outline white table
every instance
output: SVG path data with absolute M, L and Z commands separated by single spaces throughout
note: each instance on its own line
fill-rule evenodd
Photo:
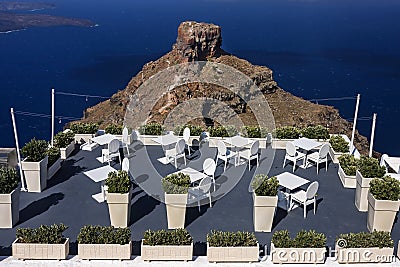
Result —
M 172 174 L 182 173 L 190 176 L 191 183 L 198 181 L 206 177 L 207 177 L 207 175 L 201 172 L 189 167 L 186 168 L 181 170 L 180 170 Z
M 112 172 L 117 170 L 112 167 L 108 165 L 84 172 L 84 174 L 90 178 L 92 180 L 97 183 L 98 182 L 104 181 L 108 177 L 108 173 Z M 100 203 L 105 201 L 105 194 L 103 186 L 101 186 L 101 192 L 98 193 L 91 196 L 96 200 L 96 201 Z
M 115 139 L 119 139 L 114 135 L 110 134 L 103 134 L 105 135 L 101 135 L 91 138 L 90 139 L 91 142 L 96 143 L 100 145 L 108 145 L 109 143 L 110 142 Z
M 178 142 L 179 138 L 173 134 L 168 134 L 166 135 L 161 136 L 151 139 L 155 142 L 160 144 L 163 148 L 164 152 L 172 145 Z M 169 164 L 170 162 L 171 161 L 167 158 L 169 157 L 164 157 L 157 159 L 157 160 L 163 164 Z
M 300 138 L 293 141 L 293 144 L 297 147 L 302 149 L 306 151 L 305 155 L 306 154 L 304 162 L 306 164 L 301 167 L 305 168 L 307 167 L 307 155 L 309 151 L 318 147 L 322 145 L 322 143 L 316 141 L 311 139 L 306 138 L 302 137 L 304 138 Z
M 385 163 L 391 168 L 398 174 L 400 174 L 400 157 L 387 157 L 385 158 L 384 159 Z
M 290 191 L 295 189 L 310 182 L 309 180 L 305 179 L 294 174 L 288 172 L 284 172 L 276 176 L 279 182 L 279 184 L 287 189 L 287 193 L 290 193 Z M 279 205 L 280 207 L 285 209 L 288 210 L 288 211 L 296 207 L 288 207 L 288 202 L 289 204 L 290 199 L 286 199 L 286 203 L 283 204 L 285 205 Z
M 235 166 L 237 166 L 237 163 L 239 159 L 239 150 L 248 145 L 251 143 L 251 140 L 248 140 L 250 139 L 239 136 L 235 136 L 230 138 L 224 139 L 224 143 L 225 142 L 235 148 L 236 153 Z

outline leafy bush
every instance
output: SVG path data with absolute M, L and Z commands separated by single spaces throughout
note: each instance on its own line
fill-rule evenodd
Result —
M 164 130 L 161 124 L 157 123 L 151 123 L 147 124 L 140 126 L 138 130 L 141 135 L 162 135 L 162 134 Z
M 61 132 L 57 133 L 54 137 L 54 146 L 58 148 L 65 148 L 69 145 L 74 141 L 74 132 L 70 131 L 65 131 L 67 132 Z
M 105 126 L 105 133 L 116 135 L 122 135 L 123 127 L 124 129 L 123 125 L 119 125 L 112 124 Z
M 399 200 L 400 196 L 400 181 L 396 180 L 396 179 L 389 176 L 386 176 L 382 178 L 376 178 L 372 180 L 371 179 L 370 185 L 370 189 L 369 189 L 371 193 L 376 199 L 381 200 L 388 200 L 395 201 Z
M 264 174 L 259 174 L 254 177 L 254 178 L 251 185 L 254 191 L 257 196 L 276 196 L 278 191 L 279 183 L 278 179 L 275 177 L 268 178 L 268 176 Z
M 37 140 L 34 138 L 25 144 L 21 151 L 24 157 L 26 157 L 26 161 L 34 162 L 38 162 L 45 158 L 47 154 L 48 147 L 49 145 L 47 141 L 43 140 Z
M 190 245 L 193 241 L 193 239 L 189 233 L 186 229 L 176 229 L 172 230 L 168 230 L 170 231 L 162 230 L 156 231 L 148 230 L 144 233 L 143 244 L 146 245 L 154 246 L 159 245 Z
M 243 126 L 241 130 L 241 134 L 245 137 L 252 138 L 264 138 L 266 137 L 268 132 L 265 128 L 257 126 Z
M 119 170 L 119 171 L 108 172 L 108 176 L 105 182 L 106 186 L 108 186 L 108 192 L 111 193 L 119 193 L 124 194 L 129 192 L 131 185 L 131 181 L 130 181 L 128 173 L 126 171 Z
M 283 127 L 278 128 L 275 130 L 275 134 L 276 138 L 281 139 L 296 139 L 300 137 L 300 133 L 301 133 L 299 129 L 295 127 L 289 126 L 285 126 Z
M 302 136 L 307 138 L 314 139 L 322 139 L 326 140 L 329 139 L 329 132 L 327 128 L 321 125 L 316 125 L 318 126 L 309 126 L 302 129 L 301 132 Z
M 171 174 L 161 179 L 162 187 L 162 188 L 166 194 L 184 194 L 188 193 L 188 189 L 191 183 L 190 178 L 190 176 L 180 172 L 176 174 Z
M 7 194 L 11 193 L 14 189 L 16 189 L 19 183 L 20 179 L 20 178 L 16 169 L 14 168 L 9 168 L 1 167 L 0 170 L 0 194 Z
M 207 241 L 211 247 L 244 247 L 257 246 L 257 240 L 254 233 L 238 231 L 236 232 L 229 232 L 212 230 L 211 233 L 207 234 Z
M 65 238 L 62 234 L 68 227 L 63 224 L 54 224 L 50 226 L 42 225 L 38 228 L 18 228 L 16 231 L 16 237 L 20 243 L 29 243 L 52 244 L 61 244 L 65 242 Z
M 384 166 L 380 166 L 378 160 L 374 158 L 370 157 L 361 156 L 360 160 L 358 162 L 358 169 L 363 176 L 367 178 L 382 178 L 385 174 L 386 173 L 386 169 Z
M 48 160 L 48 167 L 52 166 L 60 157 L 61 156 L 60 149 L 56 147 L 51 147 L 47 150 Z
M 389 232 L 382 231 L 378 231 L 374 230 L 372 233 L 368 232 L 351 233 L 345 234 L 341 234 L 337 237 L 336 241 L 341 239 L 346 241 L 346 248 L 361 248 L 380 247 L 378 248 L 388 247 L 392 248 L 394 246 L 394 242 Z
M 238 134 L 238 131 L 235 126 L 229 125 L 225 126 L 223 126 L 209 127 L 208 130 L 210 134 L 210 137 L 230 137 L 234 136 Z
M 282 230 L 274 232 L 271 242 L 275 244 L 273 245 L 278 248 L 322 248 L 326 246 L 326 242 L 327 238 L 323 233 L 318 233 L 313 230 L 308 231 L 304 230 L 299 231 L 295 237 L 295 238 L 291 239 L 288 230 Z
M 347 176 L 354 176 L 356 175 L 356 171 L 358 167 L 358 161 L 360 161 L 353 156 L 354 155 L 344 154 L 338 158 L 339 160 L 340 165 L 344 172 Z
M 117 244 L 124 245 L 129 243 L 131 239 L 131 232 L 130 228 L 115 228 L 112 226 L 101 226 L 87 225 L 80 229 L 80 232 L 77 238 L 79 244 Z
M 76 123 L 71 124 L 70 129 L 76 134 L 96 134 L 99 129 L 99 125 L 96 123 L 89 122 L 89 123 L 80 122 L 76 122 Z
M 348 153 L 349 151 L 349 144 L 342 136 L 338 135 L 335 135 L 330 138 L 329 142 L 332 148 L 335 152 L 344 153 Z
M 200 126 L 188 124 L 186 124 L 184 125 L 175 127 L 174 132 L 175 135 L 182 136 L 183 134 L 184 129 L 187 127 L 190 129 L 190 135 L 193 136 L 200 136 L 203 131 L 202 127 Z

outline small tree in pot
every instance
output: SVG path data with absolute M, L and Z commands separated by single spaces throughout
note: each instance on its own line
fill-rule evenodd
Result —
M 99 129 L 99 125 L 96 123 L 89 123 L 77 122 L 70 125 L 70 129 L 75 135 L 75 142 L 80 144 L 89 142 L 89 139 L 94 137 Z
M 61 155 L 61 159 L 66 159 L 73 151 L 75 147 L 74 136 L 75 136 L 74 132 L 73 132 L 69 130 L 65 130 L 67 131 L 57 133 L 54 137 L 54 147 L 56 147 L 60 149 Z
M 338 163 L 339 161 L 339 157 L 344 154 L 349 154 L 349 143 L 340 135 L 334 135 L 329 138 L 330 147 L 330 155 L 334 163 Z
M 18 222 L 19 218 L 19 199 L 20 191 L 18 187 L 20 180 L 18 173 L 15 168 L 7 168 L 1 167 L 0 170 L 0 224 L 0 228 L 11 228 Z
M 48 179 L 52 178 L 55 174 L 61 167 L 61 153 L 59 148 L 54 147 L 50 147 L 47 151 L 48 159 Z
M 353 156 L 354 155 L 345 154 L 343 155 L 338 158 L 339 162 L 338 175 L 341 181 L 343 186 L 346 188 L 356 188 L 356 173 L 358 166 L 358 161 L 360 161 Z

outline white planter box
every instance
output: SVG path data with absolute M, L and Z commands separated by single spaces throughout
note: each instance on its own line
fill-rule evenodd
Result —
M 14 258 L 19 259 L 50 259 L 59 260 L 66 259 L 69 253 L 69 239 L 67 238 L 63 244 L 47 244 L 25 243 L 18 243 L 18 239 L 13 242 L 12 247 L 12 254 Z
M 106 193 L 106 196 L 111 224 L 111 225 L 115 227 L 128 227 L 130 219 L 131 205 L 131 201 L 132 191 L 124 194 L 116 193 Z
M 188 194 L 166 194 L 165 192 L 165 201 L 167 213 L 168 227 L 168 229 L 173 229 L 184 228 L 185 224 L 185 220 L 186 208 Z
M 74 151 L 75 147 L 75 143 L 74 141 L 72 142 L 65 148 L 60 148 L 61 158 L 62 160 L 67 159 L 70 154 Z
M 48 156 L 47 156 L 39 162 L 29 162 L 25 159 L 21 162 L 21 166 L 23 171 L 27 187 L 28 192 L 40 192 L 46 188 L 48 175 L 47 170 L 48 160 Z
M 207 260 L 214 263 L 219 262 L 257 262 L 259 255 L 259 246 L 249 247 L 210 247 L 207 241 Z
M 343 170 L 339 164 L 338 173 L 338 175 L 340 179 L 343 186 L 343 187 L 348 188 L 356 188 L 356 182 L 357 184 L 356 177 L 357 176 L 350 176 L 346 175 L 344 171 Z
M 330 145 L 329 149 L 329 153 L 333 163 L 338 164 L 339 162 L 339 157 L 345 154 L 349 154 L 350 153 L 346 153 L 336 152 Z
M 380 248 L 376 247 L 370 248 L 342 248 L 337 245 L 335 249 L 337 254 L 337 259 L 338 263 L 377 263 L 394 262 L 395 258 L 394 254 L 394 248 Z
M 139 137 L 140 141 L 144 144 L 142 145 L 160 145 L 160 144 L 156 142 L 152 139 L 157 138 L 160 136 L 154 135 L 140 135 Z
M 272 148 L 275 149 L 286 149 L 286 143 L 288 142 L 292 142 L 297 139 L 277 139 L 273 138 L 272 143 Z
M 368 199 L 369 185 L 370 181 L 374 178 L 367 178 L 363 177 L 361 173 L 357 170 L 356 173 L 356 183 L 355 200 L 355 204 L 358 210 L 362 212 L 367 212 L 368 210 Z
M 278 201 L 278 196 L 258 196 L 253 193 L 253 201 L 254 205 L 253 214 L 254 230 L 260 232 L 271 232 L 272 225 Z
M 271 245 L 271 262 L 281 264 L 285 263 L 296 264 L 294 263 L 311 264 L 324 263 L 326 258 L 325 254 L 326 252 L 326 248 L 276 248 L 272 242 Z
M 400 205 L 400 201 L 381 200 L 377 200 L 369 191 L 368 194 L 368 213 L 367 226 L 368 230 L 372 232 L 374 230 L 391 232 L 396 215 Z
M 90 260 L 92 259 L 96 259 L 113 260 L 111 259 L 120 260 L 128 260 L 131 258 L 132 250 L 132 241 L 128 242 L 130 243 L 124 245 L 116 244 L 78 244 L 78 255 L 80 259 L 86 259 Z
M 184 245 L 180 246 L 176 245 L 160 245 L 154 246 L 144 245 L 142 239 L 141 248 L 141 259 L 145 261 L 158 261 L 162 260 L 183 261 L 191 261 L 193 256 L 193 243 L 190 245 Z
M 88 143 L 90 139 L 96 136 L 96 134 L 75 134 L 75 143 L 80 144 Z
M 13 228 L 14 225 L 18 222 L 19 218 L 19 203 L 20 189 L 18 186 L 17 188 L 13 190 L 10 194 L 0 194 L 0 228 Z
M 61 167 L 61 159 L 59 159 L 61 158 L 57 159 L 57 161 L 53 163 L 53 165 L 48 168 L 48 179 L 51 179 L 58 171 Z

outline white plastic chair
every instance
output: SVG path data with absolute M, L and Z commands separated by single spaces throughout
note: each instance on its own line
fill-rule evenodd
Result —
M 107 161 L 109 165 L 113 158 L 117 157 L 119 158 L 119 162 L 121 162 L 121 156 L 119 150 L 120 146 L 120 142 L 118 139 L 114 139 L 110 141 L 108 145 L 108 148 L 104 149 L 102 149 L 102 154 L 103 162 Z
M 326 167 L 326 172 L 328 168 L 328 157 L 330 144 L 324 144 L 319 150 L 318 152 L 315 152 L 307 156 L 307 163 L 310 161 L 316 164 L 317 166 L 317 175 L 319 171 L 319 163 L 325 163 Z
M 223 141 L 219 140 L 217 142 L 217 147 L 218 151 L 217 158 L 215 163 L 217 164 L 218 163 L 218 159 L 220 159 L 224 161 L 224 171 L 226 170 L 227 162 L 228 162 L 230 158 L 235 157 L 233 156 L 237 155 L 230 150 L 226 148 L 226 146 Z
M 215 190 L 215 177 L 214 177 L 216 169 L 216 164 L 213 159 L 209 158 L 207 158 L 203 163 L 203 171 L 207 176 L 211 177 L 212 181 L 214 185 L 214 192 Z
M 124 171 L 128 172 L 129 175 L 129 160 L 128 158 L 124 158 L 122 162 L 122 168 L 121 166 L 122 171 Z
M 209 204 L 211 208 L 212 206 L 211 195 L 210 191 L 212 182 L 212 178 L 207 176 L 200 181 L 199 186 L 191 188 L 189 188 L 188 192 L 189 198 L 197 200 L 199 212 L 201 211 L 201 209 L 200 200 L 201 200 L 207 197 L 209 198 Z
M 286 160 L 292 161 L 293 163 L 293 171 L 294 173 L 295 169 L 297 163 L 297 160 L 303 159 L 303 165 L 305 164 L 304 159 L 305 161 L 305 154 L 297 151 L 295 145 L 291 142 L 287 142 L 286 145 L 286 154 L 284 159 L 283 168 L 284 168 L 286 164 Z
M 124 126 L 122 133 L 122 147 L 126 147 L 127 151 L 128 156 L 129 154 L 129 150 L 130 140 L 129 140 L 130 138 L 128 129 L 125 127 Z
M 190 149 L 189 139 L 190 137 L 190 129 L 187 127 L 186 127 L 183 132 L 183 138 L 185 141 L 186 145 L 188 149 L 188 154 L 190 155 L 191 150 Z
M 175 165 L 176 170 L 177 168 L 177 161 L 179 158 L 183 158 L 185 166 L 186 166 L 185 147 L 185 141 L 182 139 L 181 139 L 176 143 L 175 148 L 168 150 L 165 151 L 166 156 L 169 160 L 170 158 L 174 159 Z
M 250 149 L 242 150 L 244 151 L 239 151 L 239 158 L 243 158 L 247 160 L 248 162 L 248 167 L 250 171 L 250 164 L 251 160 L 256 159 L 257 161 L 257 166 L 259 166 L 259 160 L 258 156 L 259 148 L 259 141 L 257 140 L 258 141 L 254 141 L 251 146 Z
M 302 190 L 298 191 L 294 193 L 290 194 L 290 208 L 292 207 L 293 203 L 293 201 L 297 202 L 304 207 L 304 210 L 303 215 L 305 219 L 306 217 L 306 206 L 312 203 L 314 204 L 314 215 L 316 212 L 316 195 L 319 187 L 319 183 L 316 181 L 309 185 L 306 191 Z

